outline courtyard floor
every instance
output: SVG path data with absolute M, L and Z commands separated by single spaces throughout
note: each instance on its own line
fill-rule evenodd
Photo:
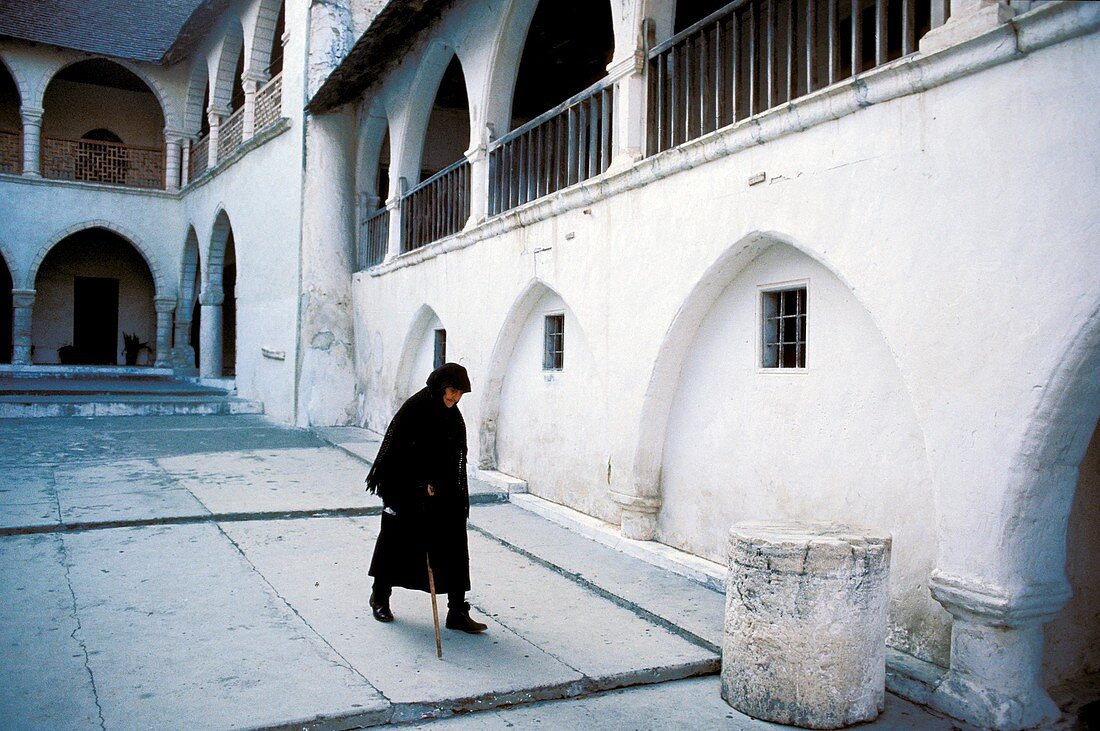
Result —
M 444 659 L 436 658 L 428 596 L 396 590 L 392 603 L 398 621 L 384 626 L 371 618 L 367 569 L 378 527 L 379 501 L 363 491 L 364 460 L 308 431 L 274 425 L 260 416 L 199 416 L 0 419 L 0 727 L 16 729 L 105 729 L 352 728 L 398 723 L 410 728 L 760 729 L 782 728 L 743 717 L 720 700 L 718 675 L 723 595 L 528 512 L 486 485 L 478 485 L 470 520 L 474 615 L 490 625 L 484 636 L 443 631 Z M 885 714 L 867 728 L 944 730 L 961 727 L 889 694 Z M 368 437 L 352 451 L 370 458 Z

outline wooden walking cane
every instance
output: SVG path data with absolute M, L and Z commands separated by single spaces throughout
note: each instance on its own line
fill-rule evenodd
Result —
M 430 562 L 430 555 L 426 554 L 427 568 L 433 615 L 437 653 L 438 658 L 442 660 L 441 636 L 436 594 L 433 574 Z

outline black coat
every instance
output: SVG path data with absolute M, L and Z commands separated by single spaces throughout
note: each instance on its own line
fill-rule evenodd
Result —
M 470 589 L 469 560 L 466 526 L 469 510 L 466 464 L 467 449 L 465 425 L 457 406 L 449 408 L 442 401 L 442 388 L 435 384 L 421 390 L 406 401 L 391 421 L 368 478 L 368 489 L 379 494 L 385 506 L 369 574 L 385 584 L 428 592 L 427 559 L 430 555 L 436 593 L 466 591 Z M 426 490 L 430 483 L 436 494 L 430 498 Z

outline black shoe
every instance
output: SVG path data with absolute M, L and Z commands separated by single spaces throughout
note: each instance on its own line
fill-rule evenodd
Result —
M 376 620 L 382 622 L 392 622 L 394 618 L 387 601 L 383 602 L 377 601 L 373 592 L 372 593 L 369 600 L 369 604 L 372 609 L 373 615 Z
M 480 633 L 487 629 L 487 625 L 475 621 L 470 617 L 469 612 L 470 607 L 469 603 L 465 603 L 459 608 L 450 608 L 447 615 L 445 625 L 449 629 L 462 631 L 473 634 Z

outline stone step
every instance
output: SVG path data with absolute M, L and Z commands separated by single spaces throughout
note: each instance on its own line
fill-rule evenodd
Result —
M 261 402 L 214 394 L 179 395 L 173 394 L 101 394 L 58 394 L 40 395 L 0 393 L 0 418 L 123 416 L 216 415 L 263 414 L 263 406 Z

